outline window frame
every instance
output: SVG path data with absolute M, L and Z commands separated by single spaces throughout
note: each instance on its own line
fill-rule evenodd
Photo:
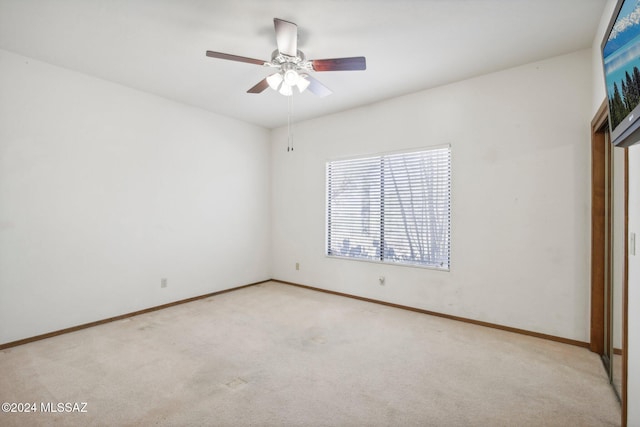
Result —
M 324 238 L 324 254 L 325 258 L 341 260 L 345 260 L 402 267 L 416 268 L 446 272 L 451 272 L 452 237 L 453 221 L 452 208 L 453 178 L 452 174 L 453 164 L 453 151 L 450 143 L 437 145 L 399 150 L 379 152 L 338 157 L 327 159 L 324 163 L 325 184 L 324 188 L 325 198 L 324 211 L 325 209 L 324 229 L 325 233 Z M 442 149 L 449 149 L 449 160 L 450 164 L 449 177 L 449 234 L 448 239 L 449 247 L 448 266 L 445 268 L 432 265 L 427 265 L 415 263 L 397 262 L 382 260 L 360 257 L 353 257 L 334 254 L 329 254 L 329 195 L 328 165 L 332 162 L 371 158 L 414 153 Z

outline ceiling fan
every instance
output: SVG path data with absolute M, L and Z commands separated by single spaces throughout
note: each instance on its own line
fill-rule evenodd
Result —
M 307 89 L 317 96 L 323 97 L 332 94 L 331 90 L 309 74 L 310 72 L 361 70 L 366 70 L 366 57 L 355 57 L 311 60 L 307 60 L 303 52 L 297 49 L 297 24 L 280 19 L 274 18 L 277 49 L 273 51 L 270 61 L 266 61 L 207 50 L 206 55 L 210 57 L 254 64 L 274 68 L 278 70 L 258 83 L 246 92 L 251 93 L 262 93 L 268 86 L 286 96 L 292 96 L 294 86 L 301 92 Z

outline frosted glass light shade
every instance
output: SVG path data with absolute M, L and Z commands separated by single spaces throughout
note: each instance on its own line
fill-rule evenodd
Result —
M 286 96 L 290 96 L 293 94 L 292 89 L 291 85 L 290 87 L 285 81 L 281 86 L 280 90 L 279 91 L 282 95 Z
M 298 73 L 294 70 L 290 69 L 291 70 L 287 70 L 284 74 L 284 82 L 290 86 L 294 86 L 298 83 L 299 77 Z
M 276 73 L 267 77 L 267 82 L 272 89 L 277 91 L 280 85 L 283 81 L 283 77 L 280 73 Z

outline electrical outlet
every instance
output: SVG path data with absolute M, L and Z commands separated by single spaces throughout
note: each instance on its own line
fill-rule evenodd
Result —
M 295 267 L 296 270 L 300 270 L 300 266 L 299 262 L 296 262 Z
M 630 241 L 629 250 L 630 254 L 635 256 L 636 252 L 636 234 L 632 232 L 631 234 L 630 232 Z
M 161 281 L 161 288 L 166 288 L 167 286 L 167 280 L 166 278 L 162 278 Z

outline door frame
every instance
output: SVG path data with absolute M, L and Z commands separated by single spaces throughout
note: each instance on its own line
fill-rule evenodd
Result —
M 608 106 L 606 98 L 591 121 L 591 155 L 592 159 L 591 172 L 591 315 L 590 350 L 601 355 L 605 355 L 605 337 L 610 336 L 605 330 L 606 321 L 605 316 L 605 300 L 605 274 L 611 264 L 610 254 L 606 242 L 607 230 L 611 230 L 611 216 L 607 215 L 606 208 L 610 206 L 611 180 L 607 178 L 608 169 L 607 162 L 611 156 L 606 153 L 611 153 L 612 148 L 606 137 L 608 130 Z M 628 186 L 628 149 L 624 148 L 624 232 L 625 238 L 623 264 L 623 309 L 622 336 L 622 378 L 621 391 L 622 423 L 623 427 L 627 425 L 627 380 L 628 358 L 626 349 L 628 340 Z

